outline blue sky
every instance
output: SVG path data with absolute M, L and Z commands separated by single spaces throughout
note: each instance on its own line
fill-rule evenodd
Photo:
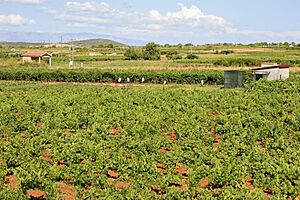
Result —
M 111 1 L 97 0 L 86 1 L 78 0 L 0 0 L 0 30 L 17 31 L 44 32 L 66 32 L 73 33 L 84 32 L 110 35 L 147 41 L 152 41 L 163 44 L 166 43 L 185 43 L 192 42 L 196 44 L 226 42 L 245 43 L 265 41 L 270 42 L 279 42 L 286 41 L 300 43 L 300 16 L 297 11 L 300 7 L 300 1 L 296 0 L 254 0 L 250 1 L 232 0 L 183 0 L 179 1 L 173 0 L 109 0 Z

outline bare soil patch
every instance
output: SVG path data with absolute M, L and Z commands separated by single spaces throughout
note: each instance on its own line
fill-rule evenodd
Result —
M 47 195 L 46 194 L 44 191 L 40 190 L 28 190 L 26 191 L 28 195 L 31 199 L 45 199 Z

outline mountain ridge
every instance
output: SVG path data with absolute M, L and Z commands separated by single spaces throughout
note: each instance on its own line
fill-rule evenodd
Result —
M 57 43 L 68 43 L 72 40 L 74 41 L 89 40 L 94 39 L 92 40 L 98 39 L 111 40 L 119 43 L 128 45 L 133 46 L 142 46 L 146 44 L 146 42 L 142 40 L 126 38 L 110 35 L 99 34 L 91 33 L 62 33 L 40 32 L 30 32 L 14 31 L 0 30 L 0 42 L 19 42 L 26 43 L 43 44 L 48 43 L 46 44 Z

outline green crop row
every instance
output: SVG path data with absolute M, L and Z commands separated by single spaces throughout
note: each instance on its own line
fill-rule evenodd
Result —
M 121 79 L 121 82 L 127 82 L 127 77 L 131 83 L 137 83 L 142 82 L 143 77 L 145 83 L 164 83 L 165 80 L 167 83 L 190 84 L 195 84 L 199 83 L 203 80 L 205 84 L 220 84 L 224 83 L 223 72 L 211 70 L 212 71 L 204 70 L 186 70 L 182 71 L 176 70 L 109 70 L 67 69 L 62 69 L 54 70 L 42 68 L 2 68 L 0 71 L 0 80 L 14 80 L 37 81 L 45 81 L 68 82 L 118 82 L 119 78 Z
M 265 62 L 276 63 L 281 63 L 296 66 L 300 65 L 300 59 L 296 58 L 286 58 L 266 57 L 252 57 L 246 58 L 248 57 L 243 58 L 239 57 L 227 57 L 217 58 L 211 57 L 213 58 L 203 58 L 195 60 L 177 60 L 174 62 L 181 63 L 204 64 L 210 64 L 216 66 L 241 66 L 239 67 L 248 66 L 260 66 L 262 62 L 263 63 Z

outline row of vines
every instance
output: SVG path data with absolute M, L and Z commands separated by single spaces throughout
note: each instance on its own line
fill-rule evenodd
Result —
M 299 199 L 300 193 L 300 105 L 299 80 L 294 79 L 289 81 L 267 82 L 261 81 L 245 89 L 231 90 L 206 90 L 196 87 L 192 89 L 178 86 L 166 87 L 147 87 L 123 88 L 103 87 L 64 83 L 56 85 L 49 85 L 41 83 L 0 82 L 0 178 L 0 199 L 46 198 L 51 199 L 155 199 L 269 199 Z

